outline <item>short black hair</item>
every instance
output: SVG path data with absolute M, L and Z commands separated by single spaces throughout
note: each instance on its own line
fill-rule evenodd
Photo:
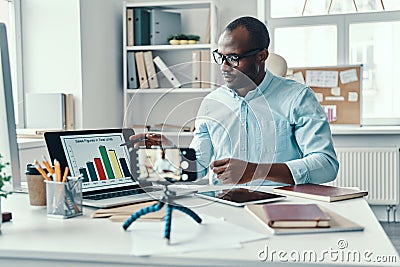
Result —
M 264 23 L 263 23 L 259 20 L 253 17 L 247 16 L 243 17 L 241 17 L 236 19 L 228 24 L 225 29 L 225 31 L 230 32 L 239 27 L 243 27 L 249 32 L 250 36 L 250 41 L 258 47 L 255 48 L 264 48 L 268 49 L 270 43 L 270 39 L 268 30 Z

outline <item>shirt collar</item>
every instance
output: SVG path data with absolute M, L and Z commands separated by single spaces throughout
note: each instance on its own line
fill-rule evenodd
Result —
M 225 90 L 231 97 L 236 98 L 243 99 L 248 101 L 266 93 L 268 86 L 272 80 L 273 76 L 273 74 L 267 70 L 266 69 L 266 73 L 262 81 L 259 86 L 258 86 L 253 90 L 247 93 L 247 94 L 244 98 L 238 95 L 236 91 L 230 88 L 225 85 L 223 86 Z
M 272 80 L 273 76 L 274 75 L 267 70 L 266 69 L 266 73 L 261 83 L 253 90 L 247 93 L 247 94 L 244 99 L 249 100 L 253 99 L 262 95 L 264 95 L 267 90 L 268 86 Z

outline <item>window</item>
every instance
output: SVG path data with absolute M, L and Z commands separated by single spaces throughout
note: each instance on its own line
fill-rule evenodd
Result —
M 364 63 L 363 74 L 364 78 L 363 87 L 363 92 L 364 99 L 363 103 L 365 111 L 364 116 L 372 118 L 386 117 L 388 118 L 399 117 L 400 113 L 400 107 L 399 103 L 400 97 L 400 93 L 398 79 L 397 75 L 400 70 L 400 53 L 399 49 L 400 45 L 400 21 L 395 22 L 354 23 L 349 25 L 349 63 Z
M 271 45 L 270 50 L 284 56 L 290 67 L 323 66 L 350 64 L 363 64 L 362 124 L 400 124 L 400 106 L 397 101 L 400 97 L 400 92 L 398 88 L 397 75 L 400 71 L 400 10 L 400 0 L 394 0 L 272 0 L 266 2 L 266 9 L 265 18 L 271 37 Z
M 17 62 L 21 54 L 18 50 L 19 45 L 17 45 L 21 38 L 17 38 L 19 35 L 18 25 L 20 25 L 19 20 L 19 0 L 0 0 L 0 22 L 4 23 L 6 26 L 8 38 L 9 53 L 13 92 L 14 103 L 16 123 L 17 127 L 20 128 L 24 126 L 23 97 L 23 90 L 21 85 L 22 83 L 21 81 L 22 77 L 17 75 L 19 73 L 18 69 L 22 69 L 22 65 Z
M 276 52 L 281 55 L 285 55 L 286 60 L 291 63 L 290 67 L 318 66 L 337 65 L 337 32 L 336 25 L 327 25 L 325 26 L 288 27 L 280 28 L 275 29 L 275 36 L 273 41 L 275 42 Z M 286 36 L 289 36 L 295 42 L 287 42 Z

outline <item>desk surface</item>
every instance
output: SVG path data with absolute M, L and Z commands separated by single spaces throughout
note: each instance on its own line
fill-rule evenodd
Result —
M 290 252 L 297 251 L 301 253 L 307 250 L 313 250 L 318 254 L 325 250 L 333 250 L 341 252 L 338 248 L 338 240 L 344 240 L 348 245 L 347 250 L 358 251 L 362 254 L 367 253 L 371 262 L 350 260 L 338 261 L 326 259 L 321 266 L 335 266 L 344 264 L 353 265 L 385 265 L 400 266 L 400 258 L 387 236 L 364 199 L 356 199 L 332 203 L 318 202 L 339 214 L 365 227 L 364 232 L 331 233 L 283 236 L 274 236 L 242 208 L 233 207 L 218 203 L 210 203 L 206 200 L 195 198 L 181 199 L 179 203 L 194 206 L 199 215 L 205 214 L 217 217 L 223 216 L 227 221 L 269 235 L 267 239 L 243 244 L 242 249 L 235 249 L 212 251 L 205 251 L 156 257 L 136 257 L 131 255 L 131 233 L 123 231 L 120 223 L 114 223 L 106 219 L 90 219 L 93 209 L 85 208 L 83 216 L 65 220 L 46 217 L 46 207 L 30 207 L 27 194 L 15 194 L 6 199 L 2 200 L 3 211 L 13 211 L 13 221 L 2 225 L 2 233 L 0 237 L 0 266 L 17 266 L 27 264 L 27 261 L 34 261 L 42 266 L 52 266 L 56 263 L 62 262 L 62 266 L 76 266 L 78 262 L 87 266 L 146 265 L 159 266 L 263 266 L 286 266 L 276 258 L 272 264 L 268 258 L 266 263 L 258 260 L 258 253 L 267 246 L 269 250 Z M 285 202 L 300 203 L 310 203 L 314 201 L 295 197 L 289 197 Z M 387 260 L 398 262 L 385 264 L 373 262 Z M 265 188 L 266 192 L 272 188 Z M 303 267 L 305 264 L 296 264 Z

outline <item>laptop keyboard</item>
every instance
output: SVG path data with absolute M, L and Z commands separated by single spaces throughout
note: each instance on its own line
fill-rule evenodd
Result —
M 159 189 L 155 188 L 146 188 L 146 191 L 141 188 L 137 188 L 135 189 L 123 190 L 119 191 L 103 193 L 99 194 L 95 194 L 87 196 L 82 197 L 86 199 L 97 200 L 106 199 L 118 197 L 134 195 L 155 191 L 159 191 Z

